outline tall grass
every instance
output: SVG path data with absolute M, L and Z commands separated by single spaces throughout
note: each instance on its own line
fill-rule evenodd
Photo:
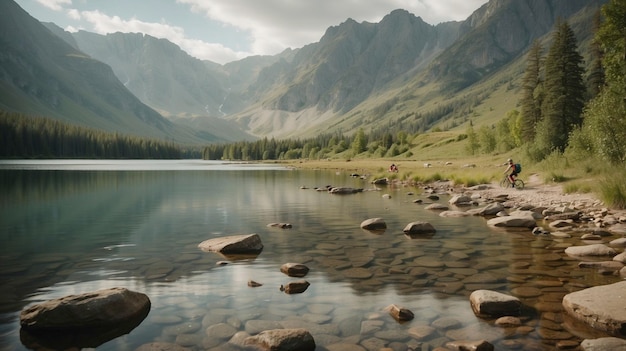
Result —
M 622 173 L 619 173 L 612 176 L 608 176 L 603 180 L 599 182 L 599 195 L 606 205 L 612 208 L 621 209 L 626 209 L 626 174 Z

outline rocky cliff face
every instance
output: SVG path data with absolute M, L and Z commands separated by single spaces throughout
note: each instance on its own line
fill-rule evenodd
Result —
M 434 57 L 458 38 L 458 24 L 453 22 L 434 26 L 425 23 L 422 19 L 402 10 L 396 10 L 388 15 L 378 24 L 358 23 L 350 19 L 338 26 L 329 28 L 319 42 L 303 48 L 296 56 L 291 64 L 277 71 L 283 77 L 273 80 L 280 84 L 289 84 L 289 88 L 265 106 L 272 108 L 293 112 L 314 106 L 321 110 L 331 109 L 340 112 L 346 112 L 367 98 L 373 92 L 381 89 L 391 82 L 408 73 L 426 66 Z

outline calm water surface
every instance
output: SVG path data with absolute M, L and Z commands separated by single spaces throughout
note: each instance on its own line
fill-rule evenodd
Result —
M 143 344 L 157 341 L 177 343 L 193 350 L 230 350 L 227 341 L 237 330 L 255 334 L 265 329 L 305 327 L 312 333 L 320 351 L 333 344 L 357 344 L 370 351 L 385 347 L 431 349 L 452 340 L 486 338 L 499 349 L 551 350 L 559 340 L 575 340 L 598 333 L 568 321 L 561 313 L 560 302 L 563 295 L 583 287 L 614 282 L 616 278 L 577 268 L 577 262 L 561 254 L 567 243 L 555 241 L 522 232 L 494 230 L 481 217 L 443 218 L 412 201 L 427 198 L 417 188 L 391 187 L 349 195 L 333 195 L 312 189 L 329 185 L 374 189 L 367 181 L 339 172 L 290 170 L 278 166 L 197 161 L 105 161 L 70 160 L 64 161 L 0 161 L 0 283 L 0 350 L 36 349 L 41 341 L 20 337 L 19 314 L 24 307 L 49 299 L 113 287 L 124 287 L 147 294 L 153 304 L 147 317 L 129 333 L 107 341 L 80 345 L 105 350 L 133 350 Z M 520 328 L 499 328 L 492 321 L 474 317 L 467 296 L 475 289 L 492 289 L 520 297 L 529 309 Z M 197 244 L 207 239 L 247 233 L 259 233 L 265 247 L 259 256 L 235 259 L 200 251 Z M 305 279 L 312 284 L 303 294 L 287 295 L 278 287 L 296 279 L 280 273 L 280 265 L 289 262 L 305 263 L 311 270 Z M 407 223 L 420 220 L 431 222 L 438 231 L 433 237 L 409 238 L 401 232 Z M 413 310 L 416 319 L 399 324 L 383 310 L 392 303 Z M 372 216 L 386 219 L 388 230 L 375 234 L 359 229 L 360 222 Z M 269 228 L 272 222 L 292 223 L 293 229 Z M 264 284 L 256 288 L 247 287 L 249 279 Z M 444 194 L 439 202 L 448 203 Z

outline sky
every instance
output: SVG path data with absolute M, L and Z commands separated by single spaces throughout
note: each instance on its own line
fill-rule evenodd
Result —
M 487 0 L 16 0 L 17 4 L 33 17 L 42 22 L 52 22 L 70 32 L 81 30 L 102 34 L 118 32 L 146 34 L 171 41 L 192 56 L 222 64 L 238 60 L 253 55 L 276 55 L 288 48 L 296 49 L 320 40 L 327 28 L 338 25 L 350 18 L 358 22 L 378 23 L 386 15 L 396 9 L 405 9 L 432 25 L 448 21 L 460 21 L 465 19 L 475 10 L 487 2 Z

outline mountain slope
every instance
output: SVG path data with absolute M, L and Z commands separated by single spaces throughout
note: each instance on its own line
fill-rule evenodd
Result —
M 456 118 L 466 121 L 474 106 L 486 99 L 506 82 L 517 78 L 522 71 L 509 71 L 497 81 L 476 89 L 476 85 L 489 80 L 522 58 L 533 40 L 546 36 L 559 16 L 565 19 L 580 15 L 587 23 L 591 22 L 594 11 L 607 0 L 492 0 L 461 23 L 445 23 L 435 27 L 423 24 L 420 19 L 404 11 L 394 11 L 378 24 L 359 23 L 349 20 L 337 27 L 330 28 L 320 42 L 302 48 L 291 64 L 282 63 L 280 68 L 273 67 L 272 86 L 263 81 L 261 87 L 268 92 L 260 103 L 228 118 L 235 120 L 254 134 L 281 136 L 310 136 L 329 131 L 353 132 L 360 128 L 397 128 L 400 121 L 411 130 L 427 130 L 441 120 Z M 591 37 L 590 26 L 578 32 L 579 40 L 587 40 Z M 514 107 L 510 100 L 508 105 Z
M 191 130 L 178 128 L 154 111 L 143 104 L 124 87 L 114 75 L 110 67 L 85 55 L 52 33 L 31 17 L 12 1 L 1 1 L 0 6 L 0 46 L 2 54 L 0 58 L 0 108 L 7 110 L 46 116 L 74 123 L 106 130 L 181 141 L 200 141 L 203 139 L 193 136 Z

